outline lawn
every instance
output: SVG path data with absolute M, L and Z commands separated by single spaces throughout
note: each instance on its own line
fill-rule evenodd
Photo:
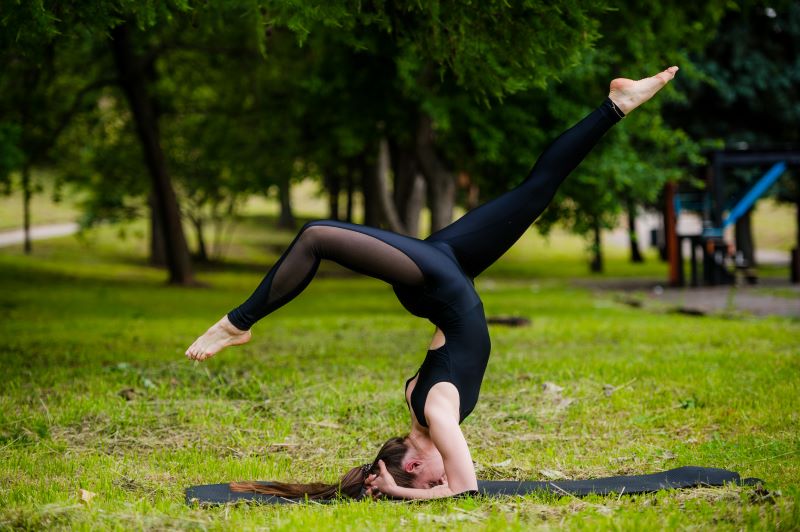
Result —
M 569 278 L 587 274 L 581 241 L 564 237 L 545 241 L 531 233 L 477 283 L 488 315 L 513 314 L 530 317 L 530 327 L 491 327 L 493 350 L 478 407 L 463 425 L 481 478 L 542 479 L 558 474 L 573 478 L 652 472 L 685 465 L 722 467 L 764 479 L 769 493 L 734 486 L 636 496 L 575 498 L 534 495 L 519 498 L 401 503 L 363 501 L 326 506 L 189 508 L 182 503 L 185 486 L 241 479 L 334 480 L 347 468 L 370 461 L 384 439 L 409 429 L 401 388 L 422 360 L 433 326 L 404 313 L 388 286 L 327 267 L 302 296 L 254 327 L 254 341 L 201 364 L 187 361 L 182 352 L 199 333 L 248 294 L 292 234 L 273 231 L 268 218 L 254 216 L 239 226 L 230 262 L 201 270 L 202 289 L 166 287 L 163 273 L 145 265 L 144 226 L 130 225 L 120 241 L 118 227 L 99 228 L 82 239 L 71 237 L 36 243 L 31 258 L 9 248 L 0 252 L 0 306 L 3 340 L 0 357 L 6 380 L 0 396 L 0 528 L 128 529 L 133 528 L 227 529 L 238 528 L 428 529 L 442 525 L 466 529 L 593 528 L 792 529 L 800 528 L 800 322 L 786 318 L 696 317 L 630 308 L 610 294 L 574 287 Z M 652 257 L 642 268 L 626 264 L 623 250 L 608 250 L 608 275 L 664 279 L 667 269 Z M 80 488 L 96 494 L 89 504 L 78 502 Z M 542 390 L 545 381 L 564 388 L 555 394 Z M 608 396 L 603 385 L 617 387 Z

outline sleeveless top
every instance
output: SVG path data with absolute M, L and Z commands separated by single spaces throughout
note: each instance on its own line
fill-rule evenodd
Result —
M 420 265 L 427 278 L 423 286 L 394 285 L 394 291 L 402 305 L 414 315 L 427 318 L 444 332 L 446 344 L 439 348 L 428 351 L 424 360 L 417 373 L 406 381 L 406 389 L 415 376 L 419 377 L 410 398 L 410 406 L 421 426 L 428 427 L 424 412 L 424 406 L 430 389 L 439 382 L 453 383 L 459 394 L 459 423 L 471 413 L 477 402 L 482 381 L 487 366 L 491 346 L 483 306 L 472 281 L 463 271 L 447 245 L 442 243 L 432 243 L 443 252 L 435 262 Z

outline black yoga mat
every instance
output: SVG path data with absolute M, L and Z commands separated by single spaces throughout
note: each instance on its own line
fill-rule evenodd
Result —
M 720 486 L 726 483 L 747 484 L 754 484 L 762 482 L 758 479 L 741 479 L 738 473 L 722 469 L 686 466 L 667 471 L 643 475 L 621 476 L 584 480 L 530 481 L 478 481 L 478 490 L 480 494 L 487 496 L 522 495 L 539 491 L 552 492 L 556 494 L 582 496 L 590 494 L 606 495 L 611 493 L 620 494 L 648 493 L 664 489 L 686 488 L 702 486 Z M 303 499 L 290 499 L 262 494 L 242 492 L 232 492 L 228 483 L 194 486 L 186 489 L 186 504 L 222 504 L 239 501 L 249 501 L 265 504 L 301 504 L 307 502 Z M 321 500 L 316 502 L 327 503 L 332 501 Z

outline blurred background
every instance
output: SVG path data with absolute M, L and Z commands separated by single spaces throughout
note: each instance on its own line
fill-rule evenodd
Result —
M 553 204 L 535 227 L 551 246 L 565 250 L 562 262 L 579 262 L 591 273 L 609 272 L 608 260 L 620 257 L 639 268 L 610 269 L 611 276 L 640 274 L 668 285 L 716 285 L 770 278 L 798 281 L 797 255 L 800 190 L 798 181 L 800 7 L 796 2 L 608 3 L 585 1 L 552 6 L 535 3 L 346 2 L 158 1 L 145 3 L 92 1 L 78 4 L 3 2 L 0 90 L 0 254 L 38 254 L 37 240 L 78 233 L 80 246 L 120 243 L 119 247 L 161 270 L 168 282 L 192 286 L 205 269 L 245 260 L 247 239 L 294 230 L 307 218 L 332 218 L 382 227 L 421 238 L 521 181 L 546 143 L 603 100 L 612 77 L 644 77 L 676 63 L 682 70 L 670 87 L 615 128 L 563 186 Z

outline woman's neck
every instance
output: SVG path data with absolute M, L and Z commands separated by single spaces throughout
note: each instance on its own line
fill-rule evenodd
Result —
M 414 424 L 407 438 L 413 454 L 416 454 L 420 456 L 424 456 L 428 454 L 430 450 L 435 449 L 435 445 L 431 439 L 428 430 L 416 424 Z

